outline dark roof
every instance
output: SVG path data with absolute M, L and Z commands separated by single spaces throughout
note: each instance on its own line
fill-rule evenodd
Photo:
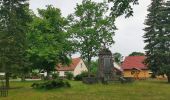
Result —
M 122 64 L 122 66 L 123 70 L 136 68 L 137 69 L 148 69 L 144 63 L 143 63 L 146 57 L 144 56 L 130 56 L 126 57 Z
M 70 65 L 66 66 L 62 65 L 58 65 L 56 68 L 57 71 L 73 71 L 81 60 L 81 58 L 73 58 Z

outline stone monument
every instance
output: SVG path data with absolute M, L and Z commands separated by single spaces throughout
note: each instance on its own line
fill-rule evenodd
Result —
M 99 62 L 98 60 L 99 64 L 98 71 L 97 70 L 97 75 L 98 81 L 105 82 L 112 81 L 113 77 L 114 77 L 114 73 L 113 69 L 114 67 L 113 62 L 113 58 L 112 54 L 110 50 L 104 47 L 104 48 L 101 49 L 99 53 Z

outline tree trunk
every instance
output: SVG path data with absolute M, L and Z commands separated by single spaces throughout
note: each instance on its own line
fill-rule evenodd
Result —
M 5 79 L 6 81 L 5 82 L 6 88 L 10 88 L 9 81 L 9 73 L 7 71 L 5 74 Z
M 22 81 L 24 82 L 25 80 L 25 75 L 23 74 L 22 73 L 21 80 Z
M 167 75 L 168 81 L 169 84 L 170 82 L 170 75 Z
M 88 77 L 90 77 L 91 71 L 91 58 L 88 58 L 88 63 L 87 61 L 88 69 Z
M 47 69 L 47 75 L 45 79 L 45 80 L 49 80 L 50 78 L 49 73 L 50 73 Z

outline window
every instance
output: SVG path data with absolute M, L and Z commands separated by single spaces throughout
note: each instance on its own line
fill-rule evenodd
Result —
M 83 65 L 81 62 L 81 67 L 82 69 Z

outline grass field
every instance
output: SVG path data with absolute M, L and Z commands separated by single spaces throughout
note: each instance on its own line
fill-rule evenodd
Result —
M 11 85 L 13 87 L 21 87 L 17 89 L 13 89 L 9 90 L 9 96 L 4 98 L 5 97 L 0 97 L 0 100 L 170 100 L 170 84 L 168 84 L 164 81 L 161 81 L 151 80 L 149 81 L 137 81 L 133 83 L 123 84 L 117 83 L 113 83 L 106 85 L 99 84 L 91 85 L 87 85 L 80 82 L 72 81 L 70 82 L 72 86 L 71 88 L 64 88 L 49 90 L 50 91 L 38 90 L 33 89 L 29 86 L 33 83 L 31 82 L 12 82 Z

